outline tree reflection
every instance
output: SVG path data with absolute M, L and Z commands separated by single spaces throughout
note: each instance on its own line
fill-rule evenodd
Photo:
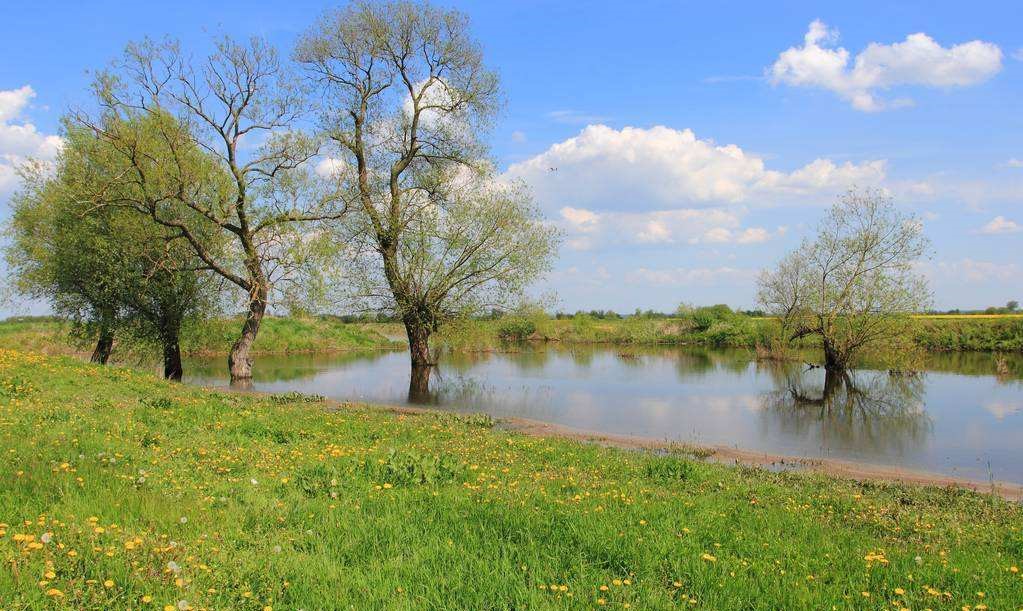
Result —
M 786 364 L 769 364 L 769 369 L 777 389 L 765 394 L 763 404 L 771 422 L 779 425 L 790 434 L 802 436 L 818 433 L 822 447 L 832 446 L 850 448 L 863 453 L 901 454 L 921 446 L 932 431 L 932 422 L 923 404 L 924 383 L 923 374 L 902 374 L 879 371 L 828 371 L 821 369 L 802 370 L 801 366 Z

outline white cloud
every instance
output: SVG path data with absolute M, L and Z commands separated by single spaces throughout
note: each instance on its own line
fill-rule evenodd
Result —
M 980 233 L 990 235 L 1013 233 L 1020 231 L 1023 227 L 1019 224 L 1002 216 L 997 216 L 978 230 Z
M 608 121 L 607 117 L 577 110 L 556 110 L 547 113 L 547 118 L 559 123 L 574 125 L 584 125 L 602 123 Z
M 1018 61 L 1023 61 L 1023 47 L 1020 48 L 1013 52 L 1012 57 Z
M 339 177 L 344 171 L 347 166 L 345 160 L 331 157 L 324 157 L 315 164 L 314 170 L 317 175 L 323 178 Z
M 779 227 L 774 233 L 762 227 L 740 228 L 742 211 L 721 208 L 666 210 L 647 212 L 596 212 L 582 208 L 564 207 L 559 212 L 559 224 L 566 234 L 568 248 L 575 250 L 588 250 L 601 246 L 620 244 L 662 245 L 667 244 L 751 244 L 760 243 L 782 235 L 786 232 L 786 227 Z
M 724 266 L 716 268 L 687 268 L 651 269 L 642 267 L 626 275 L 626 281 L 632 284 L 666 286 L 714 285 L 722 282 L 733 283 L 739 281 L 752 281 L 756 275 L 756 270 L 742 269 Z
M 886 167 L 883 160 L 839 164 L 827 159 L 818 159 L 790 173 L 768 169 L 763 158 L 733 144 L 718 145 L 711 140 L 698 139 L 690 129 L 680 130 L 659 126 L 648 129 L 629 127 L 618 130 L 602 125 L 592 125 L 583 129 L 578 135 L 551 146 L 547 151 L 509 167 L 504 177 L 524 180 L 533 189 L 538 201 L 551 212 L 566 206 L 595 210 L 675 209 L 738 203 L 753 199 L 760 203 L 796 196 L 818 196 L 830 201 L 832 196 L 851 185 L 873 186 L 884 180 Z
M 820 19 L 810 24 L 802 47 L 792 47 L 782 53 L 767 72 L 772 82 L 798 86 L 817 87 L 829 90 L 850 102 L 854 108 L 863 111 L 875 111 L 913 104 L 909 99 L 882 100 L 877 97 L 876 91 L 906 85 L 947 88 L 975 85 L 992 77 L 1002 68 L 1002 51 L 996 44 L 976 40 L 944 48 L 925 33 L 909 34 L 903 42 L 889 44 L 871 43 L 850 62 L 850 53 L 844 48 L 834 46 L 838 39 L 838 30 L 828 28 Z
M 1023 159 L 1011 158 L 1005 162 L 1004 166 L 1011 168 L 1023 168 Z
M 23 113 L 36 94 L 29 85 L 13 90 L 0 90 L 0 196 L 5 195 L 14 189 L 18 180 L 16 169 L 18 165 L 31 158 L 46 160 L 53 159 L 59 151 L 63 141 L 59 136 L 43 134 L 31 123 L 23 119 Z
M 523 143 L 527 141 L 527 136 L 524 131 L 517 130 L 511 133 L 511 137 L 512 141 L 516 143 Z
M 933 263 L 923 263 L 918 266 L 923 273 L 933 282 L 937 282 L 954 280 L 955 283 L 984 283 L 993 281 L 1005 283 L 1023 281 L 1023 270 L 1016 263 L 998 263 L 987 261 L 980 261 L 967 258 L 956 261 L 945 261 Z

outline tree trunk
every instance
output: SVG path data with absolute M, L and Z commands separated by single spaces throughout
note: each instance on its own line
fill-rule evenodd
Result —
M 409 346 L 412 367 L 429 367 L 434 364 L 431 358 L 429 348 L 429 339 L 431 332 L 430 328 L 426 324 L 408 317 L 404 322 L 406 328 Z
M 839 351 L 829 339 L 825 338 L 823 341 L 823 346 L 825 354 L 825 368 L 830 371 L 841 372 L 845 371 L 847 365 L 846 360 L 846 356 Z
M 408 402 L 423 404 L 432 402 L 429 390 L 429 380 L 431 373 L 432 367 L 428 365 L 417 365 L 413 364 L 411 368 L 408 397 Z
M 169 380 L 176 381 L 180 381 L 183 375 L 183 371 L 180 348 L 177 337 L 164 339 L 163 343 L 164 377 Z
M 91 363 L 103 364 L 107 364 L 112 351 L 114 336 L 113 332 L 107 328 L 102 328 L 99 333 L 99 336 L 94 350 L 90 359 Z
M 228 363 L 232 387 L 251 387 L 252 369 L 252 360 L 250 356 L 251 347 L 257 336 L 262 318 L 264 317 L 267 305 L 267 292 L 264 282 L 258 282 L 256 287 L 250 294 L 247 314 L 242 329 L 241 335 L 232 347 L 228 359 Z

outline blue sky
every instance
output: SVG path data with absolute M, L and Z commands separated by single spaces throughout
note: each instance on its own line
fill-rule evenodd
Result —
M 980 307 L 1023 298 L 1023 18 L 1017 2 L 867 2 L 854 3 L 520 2 L 446 2 L 467 13 L 488 61 L 501 75 L 506 104 L 490 138 L 501 171 L 528 182 L 547 217 L 564 228 L 566 241 L 548 286 L 556 287 L 561 308 L 669 309 L 681 302 L 754 306 L 756 273 L 796 245 L 849 184 L 888 189 L 902 209 L 922 217 L 934 254 L 920 269 L 930 277 L 938 307 Z M 68 107 L 88 103 L 89 72 L 110 62 L 130 39 L 170 34 L 201 54 L 213 34 L 261 35 L 285 49 L 330 3 L 312 2 L 107 2 L 42 3 L 12 0 L 0 10 L 0 214 L 15 183 L 9 167 L 28 155 L 53 155 L 58 117 Z

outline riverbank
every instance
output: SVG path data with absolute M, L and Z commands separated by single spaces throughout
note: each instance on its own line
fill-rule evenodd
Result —
M 457 321 L 443 327 L 432 342 L 438 347 L 458 351 L 498 351 L 523 341 L 632 346 L 674 345 L 696 345 L 775 350 L 783 344 L 777 319 L 752 317 L 716 307 L 699 309 L 686 316 L 663 318 L 633 317 L 601 320 L 584 314 L 562 319 L 541 315 L 525 317 L 509 316 L 500 319 Z M 348 350 L 402 348 L 405 329 L 398 323 L 376 322 L 346 323 L 334 317 L 266 317 L 253 348 L 254 355 L 339 352 Z M 1023 315 L 923 315 L 912 318 L 912 341 L 920 350 L 946 352 L 1023 352 Z M 89 342 L 74 342 L 68 337 L 69 325 L 51 318 L 0 320 L 0 347 L 29 350 L 50 354 L 82 354 L 92 350 Z M 227 355 L 242 323 L 240 317 L 210 320 L 187 327 L 182 334 L 182 352 L 187 356 Z M 115 357 L 122 362 L 138 362 L 138 355 L 148 349 L 127 342 L 115 348 Z M 790 348 L 816 349 L 814 342 L 805 339 Z
M 252 350 L 253 355 L 279 354 L 324 353 L 370 349 L 400 348 L 403 344 L 381 334 L 379 325 L 341 322 L 330 317 L 265 317 Z M 49 354 L 81 355 L 90 353 L 92 346 L 88 341 L 77 342 L 69 335 L 70 327 L 66 322 L 48 318 L 9 319 L 0 323 L 0 348 L 20 349 Z M 181 348 L 184 356 L 207 356 L 226 355 L 235 340 L 242 325 L 241 317 L 210 320 L 188 326 L 182 331 Z M 115 342 L 114 359 L 119 362 L 136 362 L 154 350 L 128 340 Z
M 685 605 L 696 608 L 956 608 L 1013 608 L 1023 596 L 1023 507 L 968 491 L 865 482 L 703 462 L 684 452 L 651 454 L 495 429 L 488 418 L 427 413 L 411 415 L 352 405 L 328 413 L 315 397 L 241 395 L 172 384 L 129 369 L 96 367 L 77 360 L 5 350 L 0 352 L 0 462 L 11 477 L 0 479 L 0 549 L 10 570 L 0 572 L 0 599 L 14 608 L 305 608 L 593 608 L 657 609 Z
M 717 306 L 710 308 L 699 308 L 684 316 L 661 318 L 651 317 L 595 318 L 586 314 L 561 319 L 544 316 L 517 317 L 511 316 L 495 320 L 466 321 L 443 329 L 437 340 L 456 349 L 497 349 L 503 342 L 525 340 L 572 343 L 596 343 L 620 345 L 704 345 L 721 347 L 770 348 L 788 343 L 782 340 L 780 322 L 774 318 L 749 316 Z M 911 338 L 914 345 L 926 351 L 958 351 L 1023 352 L 1023 315 L 919 315 L 911 319 Z M 793 347 L 813 348 L 817 346 L 813 340 L 804 340 Z

